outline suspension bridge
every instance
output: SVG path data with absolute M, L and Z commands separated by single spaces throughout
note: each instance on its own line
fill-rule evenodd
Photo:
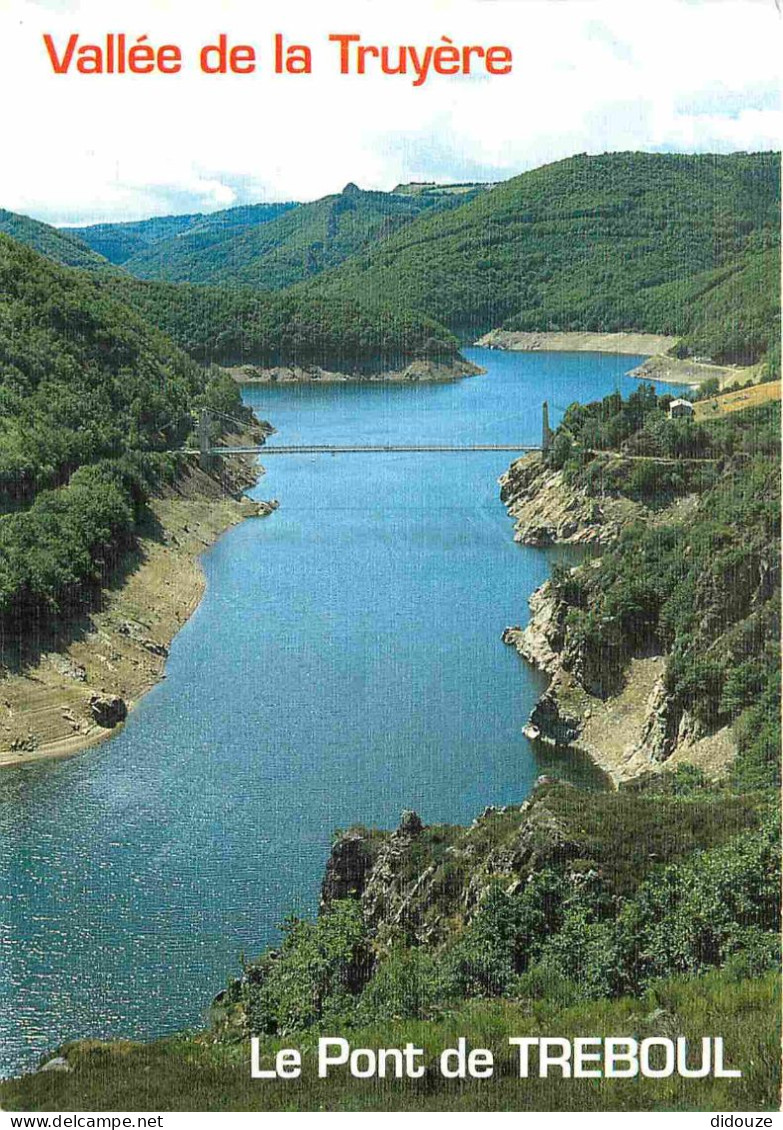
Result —
M 219 419 L 234 426 L 239 430 L 246 429 L 246 424 L 215 409 L 201 408 L 198 419 L 198 447 L 180 449 L 181 453 L 199 456 L 202 466 L 208 466 L 215 457 L 263 454 L 265 458 L 270 456 L 315 454 L 320 455 L 410 453 L 427 453 L 460 454 L 498 452 L 510 452 L 520 454 L 548 450 L 553 434 L 549 424 L 548 403 L 544 402 L 542 406 L 542 432 L 540 444 L 359 444 L 268 444 L 232 446 L 215 444 L 212 439 L 212 419 Z

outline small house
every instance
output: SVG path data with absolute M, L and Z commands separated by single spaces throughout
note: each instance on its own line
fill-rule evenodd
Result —
M 680 398 L 671 401 L 669 408 L 669 417 L 673 419 L 680 418 L 692 418 L 695 410 L 694 405 L 690 400 Z

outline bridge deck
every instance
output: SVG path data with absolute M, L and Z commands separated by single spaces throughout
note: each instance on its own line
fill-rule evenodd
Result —
M 214 447 L 209 450 L 210 455 L 226 455 L 255 454 L 264 455 L 321 454 L 382 453 L 410 453 L 423 452 L 446 453 L 495 452 L 507 452 L 522 453 L 542 450 L 539 446 L 502 444 L 480 445 L 377 445 L 264 445 L 256 447 Z M 199 454 L 198 449 L 188 449 L 185 454 Z

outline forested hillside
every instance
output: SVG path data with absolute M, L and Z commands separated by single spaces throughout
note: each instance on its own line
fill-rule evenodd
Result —
M 32 248 L 53 261 L 62 265 L 92 271 L 111 271 L 111 265 L 104 256 L 93 249 L 85 242 L 71 231 L 54 227 L 22 215 L 0 209 L 0 232 Z
M 133 263 L 137 258 L 144 262 L 154 259 L 164 245 L 169 249 L 159 256 L 160 266 L 165 267 L 168 255 L 185 254 L 208 248 L 258 225 L 266 223 L 287 211 L 297 207 L 296 203 L 280 203 L 246 205 L 207 214 L 202 213 L 157 217 L 135 222 L 103 223 L 68 229 L 101 255 L 116 264 L 128 264 L 128 269 L 134 274 Z
M 779 235 L 769 236 L 770 245 L 758 250 L 752 245 L 737 262 L 694 285 L 686 303 L 692 308 L 684 344 L 694 355 L 706 355 L 746 365 L 766 354 L 772 372 L 780 372 L 780 260 Z
M 12 235 L 59 262 L 111 274 L 117 295 L 135 305 L 199 359 L 340 363 L 452 354 L 452 333 L 464 341 L 492 328 L 535 330 L 646 331 L 680 337 L 680 353 L 744 365 L 767 358 L 771 372 L 779 371 L 780 157 L 776 154 L 699 155 L 618 153 L 599 156 L 580 155 L 525 173 L 487 191 L 486 186 L 458 186 L 460 191 L 424 185 L 399 186 L 397 193 L 364 192 L 349 184 L 342 193 L 300 207 L 258 205 L 205 216 L 175 217 L 79 230 L 121 268 L 113 267 L 72 234 L 4 213 Z M 159 280 L 211 285 L 209 289 L 163 287 Z M 154 280 L 145 291 L 130 280 L 131 272 Z
M 755 360 L 776 337 L 780 188 L 778 155 L 769 153 L 722 156 L 621 153 L 594 157 L 581 155 L 522 174 L 454 210 L 422 217 L 368 252 L 357 255 L 317 284 L 321 294 L 331 296 L 382 296 L 396 304 L 423 311 L 466 338 L 498 326 L 523 330 L 635 330 L 693 336 L 693 345 L 720 360 Z M 720 316 L 730 293 L 732 333 Z
M 227 378 L 200 367 L 129 308 L 113 300 L 90 276 L 57 266 L 5 236 L 0 236 L 0 515 L 0 617 L 4 639 L 11 623 L 79 601 L 82 588 L 109 570 L 133 531 L 147 492 L 156 477 L 172 473 L 173 463 L 161 452 L 180 446 L 193 427 L 192 411 L 201 404 L 212 403 L 243 412 L 236 385 Z
M 321 273 L 400 229 L 424 211 L 453 207 L 475 194 L 475 189 L 453 196 L 437 192 L 396 194 L 381 192 L 365 192 L 350 184 L 341 193 L 293 208 L 289 206 L 265 206 L 278 209 L 278 215 L 270 212 L 262 224 L 254 215 L 252 223 L 231 224 L 217 217 L 230 217 L 232 213 L 220 213 L 167 239 L 157 240 L 123 261 L 126 270 L 140 278 L 207 284 L 222 284 L 278 290 Z
M 346 366 L 382 356 L 390 362 L 411 355 L 453 356 L 457 343 L 424 318 L 347 301 L 328 303 L 241 291 L 144 283 L 119 274 L 100 276 L 60 267 L 6 236 L 0 236 L 0 515 L 0 617 L 7 623 L 79 600 L 82 588 L 110 569 L 131 536 L 147 493 L 157 478 L 173 473 L 171 458 L 161 453 L 182 446 L 193 427 L 193 411 L 207 402 L 241 417 L 243 411 L 237 385 L 226 375 L 196 364 L 172 339 L 201 361 L 295 358 L 305 363 L 335 356 Z
M 318 292 L 264 292 L 246 288 L 198 286 L 136 280 L 126 276 L 102 283 L 105 292 L 134 307 L 149 322 L 158 326 L 193 357 L 202 362 L 276 364 L 280 363 L 317 364 L 350 370 L 368 365 L 395 369 L 411 358 L 451 359 L 457 354 L 457 340 L 431 318 L 385 303 L 364 302 L 358 298 L 321 298 Z

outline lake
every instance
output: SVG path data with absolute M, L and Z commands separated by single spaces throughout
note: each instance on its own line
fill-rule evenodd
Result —
M 552 771 L 598 788 L 601 780 L 585 759 L 539 752 L 521 732 L 544 682 L 500 638 L 505 625 L 526 622 L 528 596 L 547 576 L 553 552 L 517 546 L 496 483 L 513 456 L 499 452 L 460 454 L 355 454 L 270 457 L 254 496 L 281 500 L 275 515 L 234 527 L 203 558 L 208 584 L 204 601 L 173 643 L 164 681 L 145 697 L 117 737 L 72 759 L 28 765 L 0 772 L 0 1073 L 32 1068 L 41 1053 L 68 1037 L 153 1037 L 199 1023 L 212 996 L 239 970 L 240 953 L 254 955 L 277 937 L 277 925 L 290 911 L 313 913 L 333 831 L 357 823 L 395 827 L 402 809 L 415 808 L 426 822 L 470 822 L 486 805 L 522 802 L 540 773 Z M 486 368 L 486 375 L 451 383 L 246 386 L 244 399 L 278 428 L 273 443 L 540 443 L 542 400 L 548 400 L 554 425 L 568 404 L 638 387 L 625 373 L 642 359 L 595 354 L 519 354 L 473 349 L 465 354 Z

